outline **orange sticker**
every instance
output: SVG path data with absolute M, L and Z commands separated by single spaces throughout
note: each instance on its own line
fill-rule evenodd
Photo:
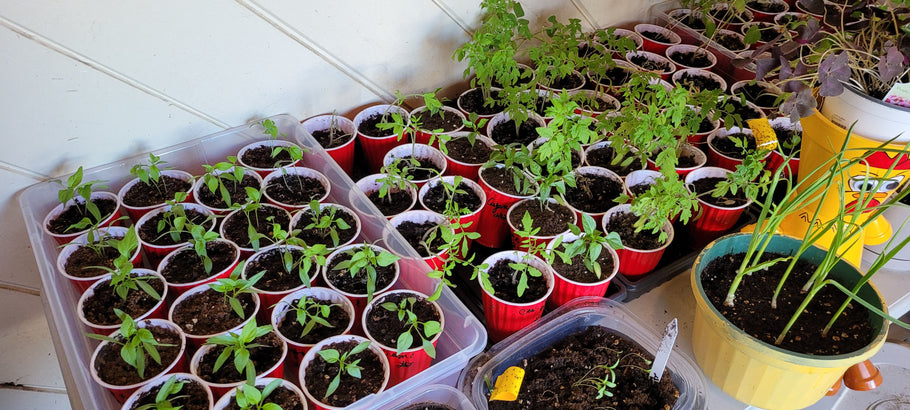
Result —
M 490 397 L 491 401 L 495 400 L 504 401 L 516 401 L 518 396 L 525 372 L 521 367 L 508 367 L 504 373 L 497 378 L 495 385 Z
M 763 149 L 772 150 L 778 146 L 778 140 L 775 132 L 767 119 L 768 118 L 759 118 L 746 121 L 753 133 L 758 148 Z

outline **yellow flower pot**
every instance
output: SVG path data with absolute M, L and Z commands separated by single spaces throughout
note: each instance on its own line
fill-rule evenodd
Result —
M 701 281 L 701 272 L 710 261 L 722 256 L 746 251 L 751 234 L 738 233 L 723 237 L 708 245 L 697 257 L 692 270 L 691 283 L 696 302 L 696 310 L 693 337 L 693 350 L 697 362 L 707 377 L 725 392 L 740 401 L 767 410 L 804 408 L 818 401 L 849 367 L 874 355 L 885 343 L 888 328 L 884 319 L 870 312 L 871 325 L 876 334 L 872 342 L 860 351 L 834 356 L 816 356 L 794 353 L 760 341 L 745 333 L 725 319 L 706 298 Z M 850 287 L 861 277 L 861 273 L 845 261 L 840 261 L 829 276 Z M 767 248 L 767 252 L 789 253 L 799 245 L 799 240 L 779 235 Z M 874 305 L 885 310 L 882 297 L 870 282 L 860 292 L 860 296 Z M 825 251 L 813 246 L 801 259 L 817 261 L 824 257 Z

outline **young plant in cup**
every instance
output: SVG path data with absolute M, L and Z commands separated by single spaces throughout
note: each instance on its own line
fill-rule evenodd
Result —
M 289 227 L 291 217 L 287 211 L 277 206 L 261 203 L 262 193 L 258 189 L 251 187 L 245 187 L 247 196 L 244 203 L 235 203 L 231 206 L 233 210 L 222 223 L 221 230 L 222 236 L 236 243 L 244 251 L 250 254 L 259 250 L 263 242 L 272 245 L 276 243 L 276 238 L 272 237 L 273 231 L 273 224 L 277 224 L 284 229 Z
M 316 201 L 311 201 L 306 209 L 299 212 L 294 218 L 291 225 L 294 239 L 301 241 L 309 246 L 320 244 L 330 250 L 349 243 L 354 240 L 359 233 L 359 218 L 352 211 L 334 204 L 323 204 Z
M 128 183 L 120 190 L 118 195 L 133 220 L 138 220 L 143 214 L 182 193 L 184 201 L 191 189 L 194 181 L 191 174 L 181 171 L 168 170 L 161 167 L 167 162 L 150 152 L 147 163 L 140 163 L 133 165 L 130 169 L 130 174 L 136 178 Z
M 379 270 L 397 269 L 397 261 L 401 258 L 383 249 L 374 247 L 367 243 L 357 246 L 351 247 L 344 251 L 345 256 L 335 264 L 327 266 L 332 272 L 339 271 L 341 277 L 345 271 L 355 282 L 353 287 L 364 291 L 359 293 L 365 294 L 367 303 L 372 300 L 375 292 L 389 286 L 394 281 L 384 275 L 384 280 L 380 281 Z
M 286 345 L 273 333 L 270 325 L 257 326 L 255 318 L 250 321 L 238 332 L 229 332 L 208 338 L 203 348 L 197 351 L 193 358 L 193 369 L 195 373 L 208 382 L 218 385 L 239 385 L 245 382 L 252 384 L 257 377 L 266 376 L 271 376 L 279 367 L 286 354 Z
M 284 167 L 292 166 L 302 159 L 305 150 L 290 141 L 282 140 L 288 137 L 278 129 L 278 125 L 271 119 L 265 119 L 257 123 L 252 124 L 251 127 L 258 126 L 268 138 L 266 141 L 255 142 L 246 146 L 239 151 L 237 156 L 239 163 L 243 166 L 256 171 L 260 176 L 264 177 L 271 172 Z
M 109 271 L 103 268 L 114 269 L 114 262 L 119 256 L 126 255 L 133 264 L 138 264 L 140 257 L 140 247 L 138 241 L 126 237 L 130 235 L 130 229 L 119 227 L 100 228 L 96 225 L 91 227 L 84 233 L 64 247 L 58 257 L 57 266 L 64 275 L 84 290 L 92 283 Z
M 359 365 L 360 359 L 352 359 L 353 356 L 365 351 L 369 348 L 370 341 L 363 341 L 348 351 L 344 352 L 340 352 L 335 349 L 327 349 L 321 350 L 317 353 L 324 361 L 331 365 L 336 365 L 338 368 L 334 377 L 326 389 L 325 394 L 322 398 L 324 400 L 330 397 L 336 391 L 340 384 L 342 375 L 359 379 L 361 376 L 361 368 Z
M 104 188 L 102 181 L 96 180 L 83 182 L 83 168 L 79 167 L 77 171 L 68 178 L 62 189 L 58 191 L 58 200 L 60 204 L 45 217 L 45 230 L 61 244 L 65 244 L 83 233 L 88 227 L 99 224 L 105 226 L 113 222 L 114 216 L 118 208 L 116 195 L 104 192 L 95 192 L 94 188 Z
M 592 216 L 583 213 L 582 218 L 582 229 L 575 225 L 570 226 L 570 235 L 561 235 L 552 240 L 543 256 L 556 272 L 555 288 L 548 302 L 552 306 L 559 306 L 580 296 L 604 296 L 612 278 L 618 270 L 619 260 L 615 250 L 623 248 L 621 240 L 616 232 L 603 233 Z
M 173 347 L 179 345 L 173 344 L 160 343 L 148 328 L 139 328 L 136 322 L 127 314 L 115 307 L 114 312 L 121 322 L 119 333 L 109 336 L 88 333 L 84 334 L 90 338 L 108 342 L 112 344 L 121 346 L 120 351 L 120 356 L 126 364 L 135 369 L 140 379 L 145 379 L 146 363 L 150 359 L 159 366 L 163 363 L 157 347 Z
M 428 368 L 436 357 L 435 345 L 443 330 L 444 322 L 443 312 L 437 303 L 427 300 L 426 295 L 406 290 L 399 290 L 386 293 L 376 298 L 364 312 L 363 325 L 367 337 L 378 344 L 385 354 L 391 366 L 390 384 L 395 385 Z
M 132 394 L 123 405 L 122 410 L 209 410 L 213 403 L 212 394 L 198 377 L 185 373 L 178 373 L 159 376 Z
M 216 214 L 223 214 L 229 212 L 232 206 L 243 201 L 248 197 L 246 189 L 251 187 L 257 189 L 261 186 L 261 179 L 255 172 L 247 171 L 237 163 L 237 158 L 229 155 L 226 162 L 219 162 L 214 165 L 202 164 L 205 172 L 198 182 L 194 192 L 197 202 L 212 209 Z

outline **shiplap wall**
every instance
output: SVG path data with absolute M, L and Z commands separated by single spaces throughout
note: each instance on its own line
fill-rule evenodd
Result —
M 0 286 L 39 288 L 40 282 L 19 209 L 18 192 L 34 183 L 73 172 L 80 164 L 88 168 L 204 135 L 273 114 L 288 113 L 301 119 L 324 112 L 354 113 L 358 106 L 390 98 L 397 89 L 406 92 L 426 91 L 459 83 L 465 65 L 451 61 L 453 49 L 467 40 L 479 17 L 479 0 L 348 0 L 328 1 L 306 0 L 82 0 L 0 0 L 0 47 L 5 61 L 0 66 L 0 244 Z M 590 29 L 644 20 L 655 0 L 522 0 L 531 25 L 540 26 L 549 15 L 579 19 Z

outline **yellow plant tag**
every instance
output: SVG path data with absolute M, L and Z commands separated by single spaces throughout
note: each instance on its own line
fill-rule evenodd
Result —
M 508 367 L 504 373 L 497 378 L 495 385 L 490 397 L 491 401 L 495 400 L 504 401 L 516 401 L 518 396 L 525 372 L 521 367 Z
M 778 140 L 774 130 L 767 119 L 768 118 L 760 118 L 756 119 L 752 119 L 747 121 L 748 124 L 753 133 L 756 142 L 757 148 L 762 149 L 772 150 L 778 146 Z

